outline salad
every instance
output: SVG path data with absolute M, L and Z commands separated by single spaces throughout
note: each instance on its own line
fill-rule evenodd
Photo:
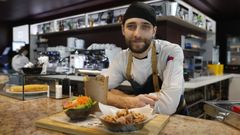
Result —
M 81 95 L 77 97 L 73 97 L 69 100 L 63 104 L 63 109 L 88 109 L 92 107 L 92 106 L 96 104 L 96 101 L 93 101 L 90 97 L 86 96 L 83 96 Z

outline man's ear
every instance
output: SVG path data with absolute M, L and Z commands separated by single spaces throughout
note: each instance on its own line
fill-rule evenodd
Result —
M 157 30 L 157 26 L 154 26 L 153 29 L 153 37 L 155 37 Z
M 123 36 L 125 36 L 124 25 L 123 23 L 121 26 L 121 28 Z

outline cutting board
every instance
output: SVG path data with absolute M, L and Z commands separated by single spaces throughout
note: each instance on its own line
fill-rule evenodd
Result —
M 61 118 L 67 117 L 64 112 L 60 112 L 62 113 L 55 114 L 51 116 L 41 119 L 37 120 L 35 123 L 36 126 L 42 128 L 53 130 L 69 134 L 77 135 L 81 134 L 94 135 L 117 135 L 129 135 L 127 134 L 136 135 L 158 135 L 159 133 L 169 121 L 169 116 L 167 115 L 162 115 L 160 114 L 158 115 L 144 126 L 143 129 L 137 131 L 131 132 L 112 132 L 106 129 L 103 125 L 99 127 L 95 126 L 96 127 L 92 127 L 80 126 L 74 123 L 68 122 L 64 122 L 60 120 L 56 120 L 56 118 L 63 119 Z

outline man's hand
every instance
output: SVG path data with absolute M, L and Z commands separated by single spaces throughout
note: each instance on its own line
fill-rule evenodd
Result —
M 128 97 L 129 99 L 130 108 L 142 107 L 149 104 L 151 107 L 154 107 L 155 101 L 159 100 L 158 99 L 157 97 L 146 94 L 140 94 L 140 95 L 133 97 Z
M 152 107 L 154 107 L 155 102 L 158 100 L 157 96 L 146 94 L 141 94 L 137 96 L 129 95 L 126 94 L 116 89 L 112 89 L 112 90 L 108 92 L 108 104 L 111 105 L 115 106 L 119 108 L 133 108 L 142 107 L 149 104 Z

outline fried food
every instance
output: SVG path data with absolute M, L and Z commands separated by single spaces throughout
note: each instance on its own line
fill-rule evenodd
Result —
M 30 85 L 24 85 L 24 92 L 32 92 L 43 91 L 47 91 L 48 89 L 48 85 L 44 84 L 32 84 Z M 15 92 L 22 92 L 23 90 L 23 86 L 11 86 L 9 89 L 10 91 Z
M 144 115 L 144 114 L 132 111 L 127 110 L 129 109 L 126 109 L 119 111 L 115 114 L 117 115 L 107 115 L 103 117 L 103 121 L 104 120 L 110 123 L 116 123 L 125 125 L 130 124 L 137 124 L 142 122 L 147 118 Z

